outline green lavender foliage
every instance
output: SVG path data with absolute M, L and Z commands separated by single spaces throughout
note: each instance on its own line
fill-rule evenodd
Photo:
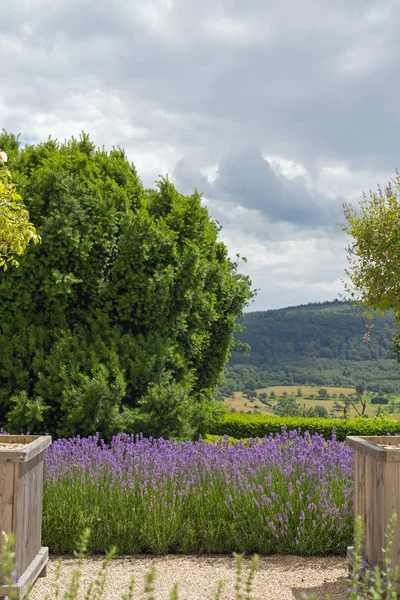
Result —
M 221 372 L 230 355 L 236 319 L 253 296 L 249 279 L 238 272 L 238 263 L 228 258 L 228 250 L 218 237 L 220 228 L 210 217 L 196 189 L 191 196 L 181 195 L 167 178 L 160 178 L 153 190 L 144 189 L 134 166 L 119 147 L 107 152 L 94 146 L 87 135 L 61 143 L 55 140 L 21 148 L 17 137 L 4 132 L 0 137 L 0 145 L 8 154 L 8 165 L 42 240 L 40 245 L 30 248 L 20 262 L 20 268 L 0 273 L 0 423 L 11 432 L 51 433 L 56 436 L 88 435 L 99 431 L 104 437 L 126 430 L 155 436 L 192 437 L 206 432 L 208 421 L 217 409 L 212 397 Z

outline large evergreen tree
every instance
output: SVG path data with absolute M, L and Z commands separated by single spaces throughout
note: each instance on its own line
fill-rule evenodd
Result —
M 0 145 L 8 154 L 9 165 L 42 243 L 28 249 L 18 270 L 0 275 L 0 416 L 2 424 L 16 431 L 29 427 L 59 435 L 88 434 L 99 431 L 107 437 L 122 429 L 155 435 L 194 436 L 204 432 L 209 417 L 214 409 L 213 390 L 230 353 L 236 320 L 252 296 L 249 279 L 239 273 L 237 263 L 229 259 L 226 246 L 218 240 L 219 227 L 211 220 L 198 192 L 183 197 L 165 177 L 160 179 L 155 190 L 145 190 L 134 168 L 120 148 L 108 152 L 96 149 L 86 134 L 61 144 L 54 140 L 21 149 L 15 136 L 3 134 Z

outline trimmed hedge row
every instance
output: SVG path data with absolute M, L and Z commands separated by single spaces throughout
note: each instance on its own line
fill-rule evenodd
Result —
M 209 434 L 222 436 L 227 435 L 237 439 L 262 437 L 281 432 L 282 426 L 289 430 L 299 430 L 303 433 L 307 431 L 311 434 L 316 433 L 324 435 L 325 439 L 330 439 L 334 428 L 338 440 L 342 441 L 349 435 L 373 435 L 400 434 L 400 421 L 389 419 L 359 418 L 350 420 L 338 419 L 287 417 L 240 414 L 226 414 L 222 420 L 215 423 L 210 429 Z

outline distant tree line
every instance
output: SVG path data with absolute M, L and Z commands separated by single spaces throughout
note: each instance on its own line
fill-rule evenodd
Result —
M 251 348 L 248 356 L 235 352 L 227 366 L 221 386 L 224 395 L 233 391 L 277 385 L 356 386 L 358 381 L 364 381 L 367 389 L 377 393 L 381 391 L 389 393 L 400 392 L 400 367 L 397 363 L 393 352 L 394 318 L 390 312 L 374 319 L 373 335 L 369 344 L 362 341 L 366 330 L 366 319 L 361 308 L 346 302 L 336 301 L 262 312 L 247 313 L 237 320 L 244 330 L 234 335 L 238 341 L 249 344 Z

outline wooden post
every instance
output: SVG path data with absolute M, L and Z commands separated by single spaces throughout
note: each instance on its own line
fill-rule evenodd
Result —
M 43 452 L 51 443 L 51 436 L 22 436 L 0 435 L 0 529 L 8 534 L 12 532 L 15 537 L 15 560 L 17 583 L 11 587 L 17 598 L 23 598 L 27 591 L 29 586 L 35 582 L 38 576 L 45 573 L 48 557 L 48 548 L 41 547 L 42 505 L 43 479 Z M 5 597 L 10 588 L 0 581 L 0 598 Z
M 354 517 L 361 516 L 363 527 L 363 553 L 362 560 L 365 568 L 372 568 L 378 565 L 383 569 L 383 550 L 386 546 L 385 534 L 389 523 L 394 513 L 398 516 L 392 542 L 391 565 L 394 569 L 397 565 L 400 572 L 400 436 L 347 436 L 346 441 L 347 445 L 354 450 Z M 348 556 L 351 563 L 352 548 L 348 548 Z M 400 581 L 397 588 L 400 592 Z

